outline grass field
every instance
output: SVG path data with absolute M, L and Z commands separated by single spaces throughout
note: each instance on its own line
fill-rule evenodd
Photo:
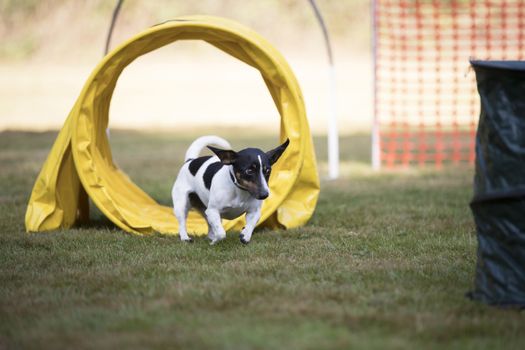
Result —
M 282 349 L 522 349 L 525 342 L 525 314 L 514 311 L 504 311 L 471 302 L 463 296 L 473 285 L 476 244 L 473 222 L 468 206 L 471 195 L 472 170 L 468 168 L 440 171 L 420 170 L 374 173 L 369 168 L 368 138 L 365 134 L 342 138 L 344 179 L 333 182 L 323 181 L 321 194 L 315 215 L 307 226 L 294 230 L 257 232 L 248 246 L 240 245 L 237 233 L 230 233 L 225 241 L 214 247 L 201 237 L 193 244 L 181 244 L 176 237 L 134 237 L 116 228 L 94 209 L 90 226 L 48 233 L 25 234 L 23 220 L 27 201 L 35 178 L 55 137 L 55 133 L 40 134 L 9 132 L 0 135 L 0 348 L 93 348 Z M 111 141 L 116 161 L 138 184 L 160 202 L 169 203 L 169 192 L 184 151 L 193 135 L 114 132 Z M 243 133 L 228 130 L 227 135 L 235 146 L 256 145 L 267 148 L 276 145 L 277 139 L 230 136 Z M 316 139 L 320 167 L 325 168 L 324 140 Z

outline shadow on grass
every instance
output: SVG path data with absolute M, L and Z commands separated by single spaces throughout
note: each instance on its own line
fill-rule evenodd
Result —
M 121 228 L 119 227 L 106 217 L 102 215 L 100 216 L 96 215 L 98 216 L 92 217 L 90 217 L 89 221 L 83 223 L 79 223 L 77 227 L 79 228 L 86 229 L 109 230 L 121 230 Z

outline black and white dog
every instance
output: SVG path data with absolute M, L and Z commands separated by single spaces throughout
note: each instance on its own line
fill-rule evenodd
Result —
M 195 140 L 188 149 L 185 156 L 185 161 L 172 188 L 173 210 L 179 224 L 179 234 L 181 240 L 191 242 L 186 229 L 186 219 L 189 209 L 193 206 L 208 222 L 208 236 L 212 245 L 225 238 L 226 234 L 221 222 L 221 218 L 234 219 L 246 213 L 246 226 L 241 230 L 240 241 L 245 244 L 249 243 L 254 229 L 261 215 L 261 208 L 263 200 L 269 196 L 268 180 L 271 173 L 271 167 L 283 153 L 289 144 L 289 140 L 273 150 L 266 152 L 256 148 L 249 148 L 236 152 L 232 150 L 230 144 L 225 140 L 217 136 L 204 136 Z M 199 157 L 199 153 L 207 146 L 215 155 Z M 221 146 L 221 150 L 210 145 Z

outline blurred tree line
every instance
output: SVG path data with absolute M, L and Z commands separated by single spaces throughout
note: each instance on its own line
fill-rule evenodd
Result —
M 53 57 L 71 53 L 73 49 L 77 54 L 98 55 L 102 49 L 111 16 L 116 0 L 0 0 L 0 60 L 18 60 L 41 56 L 46 57 Z M 158 0 L 154 1 L 136 0 L 125 0 L 117 23 L 114 40 L 115 43 L 128 37 L 147 27 L 181 15 L 196 14 L 218 15 L 234 19 L 257 30 L 272 41 L 282 44 L 305 42 L 305 35 L 319 32 L 313 13 L 307 0 Z M 367 49 L 370 37 L 369 0 L 317 0 L 328 24 L 329 30 L 335 41 L 346 42 L 359 48 Z

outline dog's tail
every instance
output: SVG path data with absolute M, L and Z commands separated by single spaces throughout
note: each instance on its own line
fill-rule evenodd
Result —
M 190 146 L 187 151 L 185 155 L 185 161 L 197 158 L 202 150 L 209 145 L 214 145 L 227 150 L 231 149 L 229 142 L 218 136 L 210 135 L 208 136 L 203 136 L 196 139 Z

